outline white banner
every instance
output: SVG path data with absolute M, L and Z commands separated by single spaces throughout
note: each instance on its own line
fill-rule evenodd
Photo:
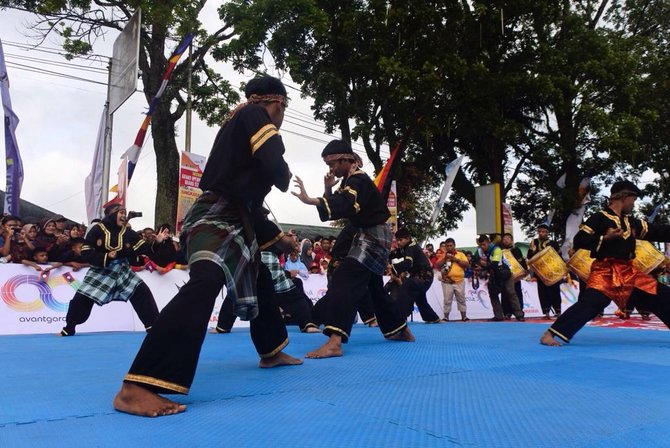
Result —
M 68 304 L 86 273 L 86 269 L 75 272 L 66 266 L 52 270 L 46 280 L 42 279 L 34 269 L 18 264 L 2 264 L 0 268 L 0 335 L 21 334 L 58 333 L 64 325 Z M 77 332 L 130 331 L 144 331 L 144 327 L 136 316 L 130 303 L 112 302 L 102 307 L 95 305 L 88 321 L 77 327 Z M 159 308 L 162 309 L 188 280 L 188 271 L 173 270 L 164 275 L 143 271 L 138 273 L 151 290 Z M 467 314 L 470 318 L 481 319 L 493 317 L 485 281 L 476 291 L 466 279 Z M 526 317 L 542 316 L 535 283 L 522 281 Z M 315 302 L 325 295 L 327 282 L 325 275 L 315 274 L 303 281 L 305 293 Z M 440 282 L 435 280 L 427 294 L 428 301 L 439 316 L 443 315 L 443 296 Z M 563 309 L 567 308 L 577 300 L 578 288 L 562 284 Z M 216 300 L 209 325 L 210 329 L 215 327 L 225 292 L 225 288 Z M 237 319 L 235 327 L 248 327 L 250 323 Z M 456 320 L 460 317 L 454 303 L 452 310 L 452 319 Z M 422 321 L 416 308 L 413 315 L 413 321 Z M 605 312 L 613 313 L 617 307 L 611 303 Z M 66 272 L 75 280 L 68 283 Z

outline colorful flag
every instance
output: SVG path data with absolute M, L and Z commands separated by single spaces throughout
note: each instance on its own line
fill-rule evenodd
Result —
M 453 183 L 462 163 L 463 154 L 456 159 L 448 163 L 445 168 L 446 180 L 435 208 L 431 216 L 429 229 L 432 229 L 447 198 Z
M 391 188 L 392 176 L 397 164 L 402 157 L 401 153 L 404 151 L 404 146 L 400 140 L 392 150 L 389 158 L 384 166 L 375 178 L 374 182 L 386 202 Z
M 101 118 L 94 153 L 91 170 L 85 181 L 85 195 L 87 218 L 89 223 L 94 219 L 101 218 L 102 212 L 102 207 L 107 197 L 102 187 L 103 179 L 103 170 L 105 151 L 105 133 L 107 125 L 108 109 L 108 105 L 104 106 Z
M 9 89 L 9 80 L 5 62 L 3 47 L 0 39 L 0 92 L 4 114 L 4 128 L 6 159 L 6 187 L 4 205 L 4 213 L 20 216 L 19 203 L 21 189 L 24 175 L 22 161 L 20 155 L 15 133 L 19 120 L 17 116 L 13 111 L 11 101 Z
M 193 38 L 193 34 L 188 34 L 177 48 L 169 59 L 167 67 L 160 88 L 151 101 L 150 106 L 143 121 L 132 146 L 122 155 L 122 158 L 126 158 L 128 162 L 126 182 L 130 182 L 136 165 L 138 161 L 144 142 L 149 125 L 152 119 L 152 115 L 158 105 L 159 101 L 167 86 L 171 75 L 179 60 L 183 54 L 188 48 Z M 116 192 L 119 186 L 115 185 L 110 191 Z M 118 201 L 117 197 L 108 202 L 108 204 Z

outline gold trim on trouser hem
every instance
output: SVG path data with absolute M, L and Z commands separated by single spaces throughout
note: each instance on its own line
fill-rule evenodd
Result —
M 225 329 L 220 327 L 217 325 L 215 328 L 217 332 L 222 333 L 229 333 L 230 331 L 229 329 Z
M 398 333 L 404 329 L 406 326 L 407 328 L 407 323 L 405 322 L 399 327 L 398 328 L 386 333 L 383 333 L 383 336 L 386 338 L 394 335 Z
M 377 319 L 375 318 L 377 317 L 373 317 L 363 322 L 365 324 L 367 324 Z
M 550 327 L 549 330 L 552 333 L 557 336 L 565 342 L 568 343 L 570 342 L 569 338 L 568 338 L 559 332 L 554 329 Z
M 62 335 L 66 336 L 70 336 L 68 332 L 64 329 L 62 329 L 61 332 Z
M 145 326 L 145 331 L 147 331 L 151 329 L 153 327 L 151 326 L 147 326 L 146 328 Z
M 349 338 L 349 335 L 343 330 L 337 327 L 331 326 L 325 326 L 324 329 L 324 333 L 326 329 L 327 330 L 331 330 L 339 334 L 347 339 Z
M 136 382 L 150 385 L 155 386 L 174 391 L 178 393 L 184 394 L 188 394 L 189 388 L 173 383 L 151 377 L 142 375 L 128 374 L 124 377 L 124 381 Z
M 274 356 L 285 348 L 288 344 L 288 338 L 286 338 L 276 349 L 269 353 L 265 354 L 259 354 L 260 358 L 267 358 L 272 357 Z
M 313 327 L 318 329 L 318 325 L 315 324 L 310 322 L 311 323 L 307 323 L 301 330 L 301 332 L 307 331 L 305 330 L 308 328 Z

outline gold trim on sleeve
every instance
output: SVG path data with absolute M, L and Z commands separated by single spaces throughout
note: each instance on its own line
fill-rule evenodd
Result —
M 278 235 L 271 240 L 259 247 L 259 250 L 264 250 L 274 244 L 278 241 L 282 239 L 285 235 L 283 231 L 281 231 Z
M 640 237 L 641 239 L 645 237 L 647 234 L 649 229 L 648 228 L 648 224 L 645 220 L 641 220 L 642 230 Z
M 277 128 L 272 124 L 267 124 L 255 133 L 250 139 L 251 152 L 253 154 L 270 138 L 275 135 L 279 135 Z
M 332 219 L 332 214 L 328 201 L 325 197 L 321 197 L 320 199 L 322 199 L 325 207 L 328 214 L 328 220 Z
M 141 383 L 150 385 L 177 392 L 183 394 L 188 394 L 189 388 L 173 383 L 162 380 L 148 376 L 131 374 L 127 374 L 124 378 L 125 382 L 126 381 Z
M 604 236 L 601 236 L 599 239 L 598 245 L 596 247 L 596 252 L 598 252 L 604 240 Z
M 585 224 L 583 224 L 579 229 L 591 235 L 595 235 L 595 231 L 589 226 Z

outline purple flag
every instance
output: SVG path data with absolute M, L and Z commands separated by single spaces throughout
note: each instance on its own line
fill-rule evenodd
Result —
M 4 129 L 6 156 L 6 186 L 4 206 L 4 212 L 11 215 L 20 216 L 19 207 L 19 201 L 23 178 L 23 168 L 15 133 L 19 120 L 12 108 L 9 90 L 9 80 L 6 68 L 4 54 L 2 46 L 2 41 L 0 39 L 0 92 L 2 101 L 4 121 Z

